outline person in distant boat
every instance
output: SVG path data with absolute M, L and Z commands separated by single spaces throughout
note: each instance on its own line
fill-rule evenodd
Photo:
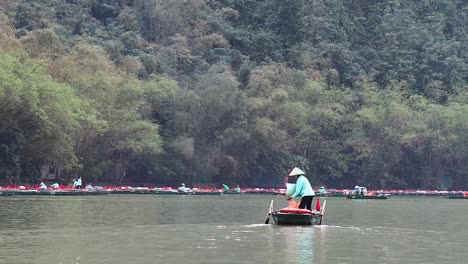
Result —
M 179 192 L 185 192 L 186 190 L 185 184 L 183 182 L 180 187 L 178 189 Z
M 50 188 L 57 189 L 61 186 L 57 183 L 55 183 L 50 186 L 52 187 Z
M 39 188 L 39 190 L 46 190 L 49 188 L 42 182 L 41 181 Z
M 76 189 L 82 189 L 82 180 L 80 176 L 77 181 L 77 184 Z
M 242 192 L 241 191 L 240 187 L 239 186 L 238 184 L 236 188 L 235 187 L 235 192 L 238 193 Z
M 88 183 L 86 186 L 86 190 L 93 190 L 93 186 L 92 185 Z
M 321 186 L 319 190 L 319 192 L 321 196 L 325 195 L 326 190 L 325 190 L 324 186 Z
M 300 196 L 302 197 L 298 208 L 302 209 L 307 208 L 308 210 L 312 210 L 312 202 L 315 195 L 315 193 L 313 190 L 309 181 L 305 176 L 305 172 L 296 167 L 290 172 L 289 176 L 296 180 L 296 184 L 295 191 L 292 195 L 287 196 L 287 199 L 290 200 L 293 198 Z
M 226 184 L 222 184 L 224 191 L 224 192 L 228 192 L 230 189 Z
M 354 189 L 353 194 L 358 195 L 364 195 L 363 192 L 363 191 L 362 187 L 361 187 L 357 185 L 356 185 Z

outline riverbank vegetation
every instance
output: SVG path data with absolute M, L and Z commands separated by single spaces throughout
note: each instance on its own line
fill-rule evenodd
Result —
M 375 188 L 467 188 L 468 182 L 468 2 L 461 0 L 430 0 L 426 1 L 392 0 L 377 1 L 361 0 L 261 0 L 98 0 L 4 0 L 0 4 L 0 179 L 4 183 L 35 182 L 51 168 L 66 180 L 78 175 L 91 182 L 220 183 L 272 186 L 278 185 L 293 166 L 301 166 L 314 183 L 335 187 L 347 187 L 359 184 Z

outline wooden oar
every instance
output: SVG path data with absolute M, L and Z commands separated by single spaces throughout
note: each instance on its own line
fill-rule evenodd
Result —
M 323 224 L 322 223 L 323 218 L 325 210 L 326 204 L 326 200 L 325 200 L 321 209 L 320 216 L 320 221 L 319 225 Z
M 272 199 L 268 212 L 266 216 L 265 223 L 265 224 L 269 224 L 270 217 L 273 210 L 273 200 Z

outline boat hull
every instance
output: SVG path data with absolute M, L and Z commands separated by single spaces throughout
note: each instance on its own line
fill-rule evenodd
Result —
M 155 192 L 151 190 L 113 190 L 109 192 L 112 194 L 154 194 Z
M 449 195 L 451 196 L 446 196 L 446 198 L 451 199 L 468 199 L 468 196 L 456 195 Z
M 217 192 L 194 192 L 191 194 L 196 195 L 222 195 L 227 193 Z
M 278 211 L 276 211 L 272 213 L 272 217 L 274 221 L 275 224 L 280 225 L 320 225 L 321 223 L 321 215 L 317 213 L 308 214 L 288 213 L 282 213 Z
M 0 196 L 13 196 L 15 193 L 11 191 L 0 191 Z
M 315 196 L 319 198 L 322 197 L 344 197 L 347 195 L 340 193 L 332 193 L 320 194 L 320 193 Z
M 353 195 L 349 195 L 345 198 L 356 200 L 366 199 L 365 200 L 371 199 L 375 200 L 375 199 L 379 200 L 383 200 L 388 199 L 388 197 L 383 195 L 370 196 L 366 196 L 358 195 L 359 196 Z
M 26 190 L 18 190 L 20 191 L 15 191 L 14 194 L 17 195 L 51 195 L 51 193 L 47 191 L 46 192 L 33 190 L 34 191 Z
M 48 196 L 52 195 L 57 196 L 74 196 L 93 195 L 106 195 L 111 193 L 107 191 L 86 191 L 82 190 L 66 191 L 61 191 L 47 190 L 45 191 L 17 191 L 13 194 L 18 195 L 44 195 Z
M 111 193 L 107 191 L 56 191 L 50 193 L 51 195 L 60 196 L 75 196 L 92 195 L 107 195 Z

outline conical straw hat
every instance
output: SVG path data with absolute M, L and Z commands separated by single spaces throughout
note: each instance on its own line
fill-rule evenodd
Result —
M 287 176 L 294 176 L 301 175 L 305 175 L 305 172 L 300 169 L 296 167 L 290 172 L 291 173 Z

